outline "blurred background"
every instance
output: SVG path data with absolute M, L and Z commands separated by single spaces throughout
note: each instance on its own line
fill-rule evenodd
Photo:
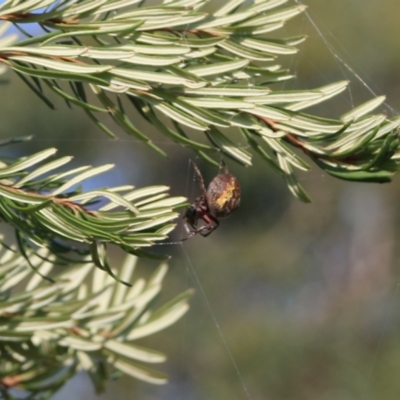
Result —
M 125 378 L 108 384 L 107 391 L 99 399 L 182 400 L 260 400 L 332 400 L 373 399 L 388 400 L 400 398 L 400 322 L 399 213 L 400 183 L 398 176 L 387 185 L 350 183 L 333 179 L 315 167 L 299 179 L 312 198 L 312 204 L 303 204 L 292 197 L 281 178 L 255 157 L 253 167 L 246 169 L 227 161 L 231 172 L 238 177 L 242 187 L 242 207 L 208 238 L 196 237 L 184 243 L 161 247 L 173 256 L 159 305 L 189 287 L 196 288 L 189 313 L 171 328 L 139 343 L 166 353 L 169 360 L 158 368 L 170 374 L 170 383 L 160 387 Z M 341 80 L 351 80 L 349 91 L 311 111 L 324 116 L 337 117 L 352 107 L 377 95 L 386 94 L 388 100 L 382 110 L 392 117 L 400 112 L 399 0 L 303 0 L 309 7 L 306 13 L 289 22 L 283 33 L 287 36 L 306 34 L 309 40 L 299 46 L 300 53 L 280 60 L 296 74 L 295 79 L 285 84 L 285 89 L 309 89 Z M 89 183 L 94 187 L 128 183 L 138 187 L 159 184 L 169 184 L 172 195 L 185 195 L 192 200 L 200 193 L 188 160 L 196 160 L 208 183 L 218 171 L 196 158 L 193 153 L 155 134 L 154 141 L 169 154 L 170 158 L 162 158 L 128 135 L 117 130 L 118 140 L 111 140 L 96 129 L 79 109 L 71 110 L 61 101 L 55 100 L 58 110 L 51 111 L 13 74 L 9 73 L 10 84 L 1 87 L 3 100 L 0 109 L 1 137 L 35 135 L 31 143 L 0 149 L 3 154 L 25 155 L 50 147 L 57 147 L 60 155 L 73 155 L 76 165 L 115 163 L 115 169 Z M 79 374 L 56 396 L 57 400 L 96 398 L 88 378 Z M 139 269 L 144 275 L 155 269 L 157 262 L 141 260 Z M 183 236 L 180 220 L 173 241 Z

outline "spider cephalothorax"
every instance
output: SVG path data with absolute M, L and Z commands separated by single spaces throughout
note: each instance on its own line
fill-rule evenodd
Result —
M 203 178 L 196 164 L 193 161 L 193 166 L 199 183 L 202 194 L 192 203 L 186 211 L 184 217 L 186 222 L 193 230 L 187 227 L 188 234 L 188 238 L 198 233 L 205 237 L 212 233 L 219 225 L 219 219 L 228 216 L 240 206 L 240 187 L 237 179 L 227 171 L 226 166 L 224 173 L 218 174 L 210 183 L 206 191 Z M 205 224 L 197 228 L 199 220 L 203 220 Z

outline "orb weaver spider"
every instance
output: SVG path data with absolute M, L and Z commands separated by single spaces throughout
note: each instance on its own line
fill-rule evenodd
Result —
M 206 191 L 203 177 L 197 165 L 193 161 L 193 166 L 200 188 L 202 194 L 189 206 L 184 215 L 185 225 L 188 237 L 182 240 L 186 240 L 197 234 L 200 234 L 205 237 L 211 234 L 219 225 L 219 219 L 228 216 L 239 207 L 241 190 L 237 178 L 229 173 L 226 166 L 223 162 L 221 164 L 224 168 L 224 172 L 217 175 L 210 183 Z M 205 225 L 197 227 L 199 220 L 204 221 Z

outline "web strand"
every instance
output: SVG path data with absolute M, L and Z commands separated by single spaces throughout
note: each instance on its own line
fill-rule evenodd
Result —
M 243 377 L 237 364 L 234 356 L 226 340 L 219 323 L 205 292 L 196 272 L 189 256 L 184 245 L 182 243 L 181 246 L 182 250 L 186 258 L 187 264 L 187 269 L 194 281 L 199 290 L 212 320 L 217 330 L 218 334 L 225 349 L 230 359 L 232 365 L 237 375 L 244 392 L 247 400 L 252 400 L 252 399 L 245 383 Z
M 180 244 L 182 250 L 186 260 L 186 268 L 188 276 L 191 276 L 199 290 L 213 323 L 215 326 L 222 343 L 228 355 L 232 365 L 237 375 L 247 400 L 252 400 L 234 356 L 226 340 L 219 323 L 196 272 L 190 257 L 186 250 L 184 243 L 180 242 L 168 243 L 169 244 Z M 193 196 L 194 186 L 196 183 L 196 178 L 194 174 L 191 159 L 187 166 L 187 170 L 186 187 L 185 192 L 190 195 L 191 199 Z M 184 338 L 186 331 L 186 324 L 185 326 L 182 339 L 182 348 L 184 349 L 185 338 Z M 184 350 L 182 350 L 182 360 L 181 364 L 183 369 Z M 184 231 L 183 223 L 180 230 L 182 235 Z
M 305 14 L 310 23 L 318 34 L 321 39 L 333 57 L 344 67 L 375 97 L 379 96 L 364 79 L 346 62 L 343 58 L 339 56 L 337 52 L 330 42 L 328 41 L 326 37 L 307 11 L 304 11 Z M 385 106 L 389 108 L 394 113 L 398 114 L 397 110 L 396 110 L 385 101 Z M 294 0 L 298 4 L 303 5 L 302 0 Z M 333 38 L 334 36 L 330 31 L 329 33 Z
M 361 399 L 366 399 L 368 391 L 368 384 L 372 376 L 376 363 L 378 355 L 382 345 L 383 339 L 387 331 L 389 320 L 393 317 L 393 313 L 395 306 L 396 299 L 399 291 L 400 285 L 400 281 L 398 281 L 394 292 L 392 296 L 390 304 L 381 333 L 379 339 L 375 352 L 373 360 L 365 385 L 364 393 Z
M 358 72 L 345 61 L 343 57 L 339 56 L 333 45 L 329 42 L 326 36 L 321 30 L 317 24 L 312 18 L 306 10 L 305 14 L 310 23 L 321 39 L 328 50 L 338 63 L 338 67 L 343 71 L 343 66 L 351 75 L 366 88 L 374 97 L 378 96 L 377 92 L 362 78 Z M 365 387 L 361 398 L 364 400 L 367 399 L 370 379 L 371 380 L 383 342 L 388 326 L 389 322 L 393 316 L 393 315 L 400 286 L 400 280 L 398 280 L 394 292 L 391 297 L 390 302 L 385 319 L 374 354 L 370 369 L 365 383 Z M 334 39 L 337 44 L 345 54 L 348 54 L 347 50 L 337 38 L 329 31 L 327 31 L 331 38 Z M 396 109 L 386 102 L 384 102 L 385 106 L 393 113 L 396 115 L 399 113 Z M 298 4 L 303 4 L 301 0 L 294 0 Z M 349 92 L 351 103 L 353 103 L 351 91 Z M 343 72 L 343 76 L 347 75 Z
M 215 314 L 197 274 L 190 257 L 185 247 L 180 240 L 176 242 L 160 243 L 156 245 L 180 245 L 186 260 L 188 273 L 193 279 L 200 293 L 206 307 L 236 374 L 247 400 L 252 400 L 244 379 L 230 347 L 221 328 L 220 324 Z M 347 78 L 345 70 L 360 83 L 374 96 L 378 95 L 376 91 L 366 82 L 354 68 L 341 57 L 327 38 L 328 36 L 332 37 L 345 53 L 346 50 L 330 31 L 327 35 L 322 31 L 306 10 L 305 15 L 308 20 L 329 51 L 337 62 L 338 68 L 341 70 L 343 75 Z M 389 322 L 393 315 L 395 305 L 395 301 L 399 292 L 400 282 L 398 282 L 392 297 L 391 301 L 379 339 L 372 364 L 366 381 L 364 393 L 362 398 L 366 399 L 368 388 L 368 383 L 371 379 Z M 193 186 L 195 179 L 190 180 L 192 164 L 188 163 L 186 189 L 186 193 L 193 191 Z M 186 327 L 184 325 L 182 336 L 182 350 L 181 369 L 183 372 L 184 364 Z M 152 142 L 166 146 L 181 146 L 169 141 L 160 140 Z M 86 139 L 80 137 L 76 139 L 64 139 L 58 138 L 57 141 L 81 142 Z M 134 138 L 130 139 L 120 139 L 114 143 L 129 142 L 141 142 Z M 89 141 L 102 141 L 110 143 L 115 142 L 111 139 L 89 139 Z M 394 113 L 398 114 L 397 110 L 385 102 L 384 105 Z M 314 179 L 314 177 L 303 177 L 298 180 L 303 181 L 309 179 Z M 353 106 L 352 92 L 349 90 L 350 101 Z M 317 176 L 326 177 L 324 173 L 317 173 Z M 294 0 L 298 4 L 303 4 L 301 0 Z M 183 237 L 183 225 L 181 225 L 181 237 Z M 40 141 L 48 141 L 44 138 L 40 138 Z M 193 198 L 192 195 L 187 197 Z

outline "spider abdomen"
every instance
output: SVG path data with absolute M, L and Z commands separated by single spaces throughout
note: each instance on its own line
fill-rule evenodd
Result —
M 240 186 L 237 179 L 232 175 L 228 173 L 224 173 L 216 176 L 209 185 L 207 191 L 207 201 L 212 215 L 217 218 L 222 218 L 228 216 L 240 206 L 240 197 L 241 193 Z

